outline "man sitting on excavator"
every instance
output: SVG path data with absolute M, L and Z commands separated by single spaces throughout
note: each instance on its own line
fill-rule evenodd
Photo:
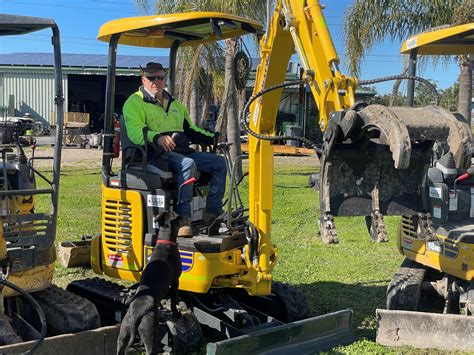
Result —
M 193 184 L 182 184 L 196 175 L 196 170 L 203 172 L 210 173 L 210 190 L 207 197 L 206 212 L 203 217 L 206 223 L 212 223 L 222 211 L 221 207 L 223 195 L 225 190 L 226 172 L 226 164 L 223 157 L 210 153 L 196 151 L 190 147 L 190 143 L 209 145 L 215 144 L 215 133 L 204 130 L 193 124 L 187 110 L 184 105 L 173 97 L 165 90 L 166 78 L 166 72 L 161 63 L 149 62 L 140 70 L 142 86 L 128 98 L 123 107 L 124 120 L 128 137 L 132 143 L 139 145 L 145 145 L 144 139 L 145 135 L 148 142 L 159 146 L 166 154 L 170 168 L 176 178 L 176 182 L 180 187 L 179 200 L 176 207 L 176 212 L 182 217 L 178 234 L 181 237 L 192 237 L 191 218 L 191 202 L 193 195 Z M 157 161 L 149 161 L 150 165 Z

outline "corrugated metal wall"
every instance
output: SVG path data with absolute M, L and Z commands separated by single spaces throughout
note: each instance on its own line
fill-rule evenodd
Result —
M 1 86 L 3 90 L 0 91 L 1 97 L 1 106 L 7 106 L 10 101 L 10 95 L 14 95 L 14 107 L 17 115 L 22 116 L 26 113 L 30 113 L 33 118 L 50 122 L 51 118 L 51 113 L 54 109 L 54 72 L 46 70 L 38 71 L 23 71 L 19 70 L 14 72 L 4 72 L 1 79 L 3 81 Z M 67 103 L 67 76 L 63 76 L 63 86 L 65 101 Z

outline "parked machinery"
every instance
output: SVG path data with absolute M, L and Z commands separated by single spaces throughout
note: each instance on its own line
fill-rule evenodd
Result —
M 67 333 L 72 333 L 97 327 L 100 325 L 98 314 L 93 304 L 71 293 L 52 285 L 55 256 L 55 246 L 58 206 L 58 193 L 60 174 L 61 144 L 56 144 L 53 157 L 34 157 L 34 145 L 29 159 L 20 143 L 19 136 L 26 130 L 34 127 L 25 127 L 27 120 L 19 121 L 6 120 L 0 122 L 0 270 L 0 345 L 11 344 L 31 340 L 38 340 L 31 348 L 23 351 L 36 349 L 46 336 Z M 53 20 L 48 19 L 0 14 L 0 36 L 19 35 L 50 28 L 52 32 L 52 42 L 54 49 L 55 87 L 55 106 L 58 128 L 56 135 L 56 142 L 62 142 L 63 103 L 60 39 L 59 29 Z M 40 172 L 33 164 L 40 159 L 53 160 L 52 180 L 47 173 Z M 37 203 L 39 198 L 46 198 L 45 213 L 40 210 Z M 37 188 L 37 178 L 46 187 Z
M 426 180 L 421 196 L 423 203 L 428 206 L 429 214 L 422 216 L 404 216 L 399 226 L 397 239 L 398 251 L 406 257 L 389 285 L 387 291 L 387 310 L 377 310 L 377 341 L 386 345 L 408 345 L 425 348 L 434 348 L 470 351 L 474 348 L 474 166 L 460 167 L 456 165 L 453 156 L 452 146 L 448 146 L 444 140 L 435 145 L 433 163 L 427 171 Z M 474 53 L 474 22 L 418 34 L 405 41 L 402 47 L 402 53 L 410 54 L 410 73 L 415 75 L 417 55 L 465 55 Z M 413 83 L 409 87 L 408 103 L 413 105 Z M 456 113 L 461 122 L 465 119 Z

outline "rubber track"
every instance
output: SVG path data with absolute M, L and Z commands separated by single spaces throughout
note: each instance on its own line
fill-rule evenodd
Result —
M 416 311 L 418 307 L 418 303 L 421 293 L 421 287 L 426 271 L 425 267 L 409 259 L 405 258 L 400 267 L 387 288 L 387 302 L 386 307 L 390 310 L 403 310 Z
M 31 294 L 38 302 L 42 308 L 45 314 L 48 328 L 48 335 L 72 333 L 94 329 L 100 327 L 100 318 L 96 308 L 92 302 L 54 285 L 50 285 L 47 289 Z

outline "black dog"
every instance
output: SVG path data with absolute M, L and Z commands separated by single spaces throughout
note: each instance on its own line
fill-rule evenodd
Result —
M 161 301 L 168 293 L 171 299 L 171 309 L 174 316 L 180 317 L 176 307 L 177 303 L 177 293 L 182 267 L 179 253 L 176 242 L 180 217 L 173 212 L 168 212 L 159 213 L 156 220 L 160 225 L 157 243 L 151 255 L 150 260 L 142 274 L 137 291 L 122 322 L 117 344 L 117 354 L 125 354 L 132 345 L 138 332 L 148 354 L 158 353 L 156 348 L 158 341 L 156 328 L 159 320 L 158 307 Z

